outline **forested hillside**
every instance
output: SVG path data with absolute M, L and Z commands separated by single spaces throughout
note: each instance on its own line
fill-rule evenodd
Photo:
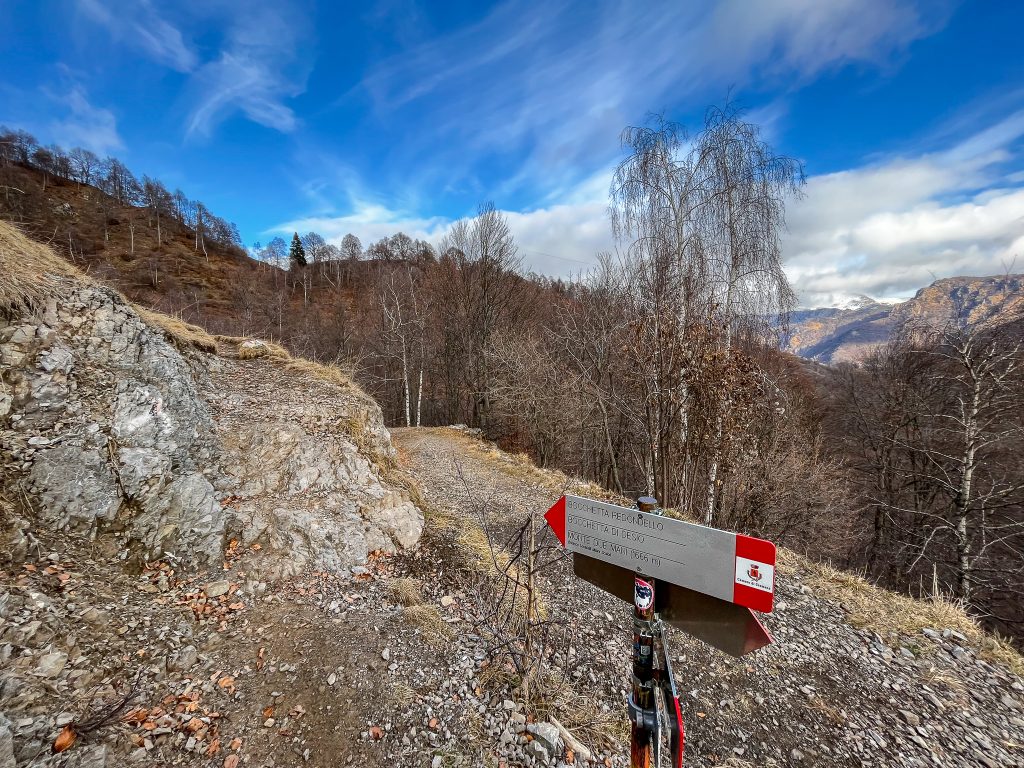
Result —
M 705 129 L 688 143 L 671 123 L 630 130 L 611 194 L 612 224 L 622 245 L 621 258 L 604 257 L 593 272 L 571 283 L 524 274 L 507 220 L 491 205 L 455 225 L 435 247 L 398 233 L 366 247 L 352 234 L 335 247 L 313 231 L 243 250 L 230 225 L 150 178 L 138 183 L 118 161 L 83 162 L 81 152 L 36 147 L 22 134 L 7 134 L 0 175 L 2 214 L 129 298 L 219 333 L 278 341 L 294 353 L 342 365 L 377 399 L 390 426 L 468 424 L 508 448 L 624 495 L 651 494 L 715 526 L 766 535 L 811 556 L 866 572 L 880 583 L 915 595 L 961 598 L 988 624 L 1020 636 L 1024 614 L 1013 587 L 1024 540 L 1024 400 L 1019 326 L 992 322 L 950 325 L 936 313 L 907 311 L 907 331 L 878 338 L 877 351 L 857 367 L 827 367 L 780 352 L 780 332 L 793 305 L 776 238 L 787 198 L 803 181 L 800 166 L 775 154 L 736 112 L 711 110 Z M 667 216 L 667 202 L 687 196 L 688 215 Z

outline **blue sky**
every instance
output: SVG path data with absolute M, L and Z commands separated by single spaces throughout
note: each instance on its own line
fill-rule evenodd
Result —
M 902 298 L 939 276 L 999 273 L 1013 262 L 1024 272 L 1024 56 L 1019 52 L 1024 5 L 1010 2 L 960 3 L 898 0 L 738 0 L 713 3 L 419 3 L 396 0 L 367 4 L 205 0 L 168 3 L 69 0 L 0 4 L 0 123 L 31 130 L 40 139 L 117 155 L 136 171 L 160 177 L 239 225 L 247 244 L 285 231 L 315 229 L 335 240 L 352 231 L 366 243 L 397 230 L 436 241 L 449 223 L 489 199 L 509 214 L 527 268 L 558 276 L 580 271 L 613 244 L 605 212 L 610 172 L 620 157 L 618 133 L 653 110 L 695 127 L 707 105 L 732 94 L 780 151 L 803 160 L 809 179 L 805 198 L 791 206 L 784 244 L 788 271 L 805 305 L 835 304 L 861 292 L 877 298 Z

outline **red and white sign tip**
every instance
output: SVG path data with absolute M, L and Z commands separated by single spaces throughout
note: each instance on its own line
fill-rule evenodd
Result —
M 735 566 L 733 602 L 761 612 L 770 613 L 773 609 L 775 564 L 776 560 L 776 546 L 771 542 L 736 533 Z
M 545 514 L 544 518 L 564 548 L 566 544 L 566 497 L 563 495 L 553 504 Z

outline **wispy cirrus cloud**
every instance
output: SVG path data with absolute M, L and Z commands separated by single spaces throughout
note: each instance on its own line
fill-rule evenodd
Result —
M 411 48 L 373 68 L 361 83 L 382 121 L 401 121 L 403 113 L 413 114 L 426 129 L 403 148 L 413 157 L 427 145 L 448 147 L 437 167 L 447 173 L 473 174 L 475 163 L 526 154 L 518 172 L 524 188 L 573 183 L 607 161 L 622 126 L 641 119 L 648 110 L 672 106 L 694 96 L 720 98 L 731 85 L 802 82 L 828 69 L 855 62 L 885 65 L 915 40 L 941 28 L 949 13 L 933 5 L 927 18 L 910 0 L 872 2 L 789 0 L 758 7 L 755 13 L 744 0 L 717 3 L 620 6 L 606 1 L 583 6 L 565 1 L 536 5 L 513 0 L 496 7 L 484 20 Z
M 975 132 L 924 152 L 887 156 L 844 171 L 810 176 L 803 199 L 789 204 L 789 226 L 782 243 L 786 270 L 804 306 L 835 306 L 863 293 L 880 300 L 905 298 L 936 279 L 951 276 L 997 274 L 1013 264 L 1024 268 L 1024 177 L 1019 170 L 1024 156 L 1024 109 L 1019 109 Z M 580 273 L 596 262 L 596 253 L 614 249 L 607 213 L 607 195 L 611 171 L 604 168 L 573 188 L 560 188 L 557 201 L 528 211 L 505 211 L 527 269 L 560 278 Z M 428 218 L 353 199 L 353 213 L 337 216 L 326 213 L 281 224 L 275 232 L 319 230 L 337 241 L 348 231 L 359 235 L 365 244 L 396 231 L 436 242 L 452 222 L 444 218 Z M 348 175 L 345 183 L 358 186 L 358 180 Z
M 136 49 L 153 62 L 189 76 L 185 89 L 188 108 L 184 127 L 186 138 L 206 138 L 225 120 L 238 113 L 258 124 L 284 132 L 293 131 L 299 121 L 287 101 L 303 92 L 311 64 L 300 53 L 312 49 L 309 26 L 301 7 L 283 9 L 279 3 L 260 0 L 236 7 L 223 3 L 200 6 L 181 5 L 157 9 L 150 0 L 76 0 L 77 6 L 85 17 L 106 28 L 115 41 Z M 221 38 L 210 55 L 188 41 L 187 29 L 218 32 Z
M 77 6 L 84 15 L 108 29 L 117 42 L 134 47 L 154 61 L 181 72 L 190 72 L 198 65 L 198 56 L 185 41 L 180 30 L 162 16 L 149 0 L 128 0 L 124 2 L 113 0 L 77 0 Z
M 68 91 L 49 96 L 53 101 L 67 108 L 67 114 L 51 121 L 48 132 L 55 141 L 67 147 L 81 147 L 102 155 L 123 149 L 124 143 L 118 131 L 116 118 L 111 110 L 93 105 L 89 100 L 87 92 L 82 86 L 75 84 Z
M 229 20 L 222 49 L 216 58 L 202 65 L 196 72 L 190 90 L 195 103 L 186 123 L 186 135 L 190 137 L 208 136 L 217 125 L 238 111 L 260 125 L 284 132 L 293 131 L 298 123 L 294 110 L 285 102 L 303 92 L 311 64 L 300 58 L 300 40 L 308 47 L 307 27 L 300 15 L 292 12 L 285 15 L 275 3 L 252 4 Z
M 526 205 L 507 213 L 529 269 L 564 276 L 592 264 L 594 253 L 614 247 L 606 219 L 607 192 L 622 126 L 642 120 L 648 110 L 705 98 L 721 98 L 732 84 L 805 81 L 828 69 L 856 62 L 885 66 L 911 43 L 943 26 L 947 12 L 932 5 L 928 21 L 912 0 L 820 3 L 809 0 L 783 0 L 753 12 L 744 0 L 715 3 L 625 7 L 609 2 L 583 4 L 560 0 L 540 5 L 511 0 L 496 7 L 480 20 L 414 45 L 370 67 L 356 92 L 349 92 L 341 101 L 367 94 L 382 127 L 411 126 L 390 149 L 389 165 L 402 169 L 393 185 L 415 206 L 434 190 L 493 199 L 500 205 L 518 200 Z M 303 189 L 320 188 L 315 200 L 320 212 L 303 220 L 341 236 L 347 231 L 374 238 L 403 227 L 425 237 L 439 229 L 435 219 L 425 228 L 417 214 L 402 215 L 395 203 L 344 208 L 351 188 L 362 201 L 376 198 L 347 168 L 343 186 L 332 162 L 311 164 Z M 761 110 L 773 123 L 784 119 L 784 96 Z M 342 211 L 334 216 L 330 200 Z

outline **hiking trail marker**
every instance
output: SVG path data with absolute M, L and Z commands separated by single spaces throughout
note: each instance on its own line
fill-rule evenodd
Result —
M 666 622 L 731 655 L 743 656 L 773 641 L 751 610 L 770 613 L 773 609 L 776 548 L 772 542 L 662 516 L 653 497 L 641 497 L 636 509 L 565 494 L 546 512 L 545 519 L 565 549 L 572 553 L 574 574 L 634 605 L 633 684 L 628 706 L 631 729 L 631 768 L 650 768 L 666 750 L 672 768 L 682 767 L 684 743 L 682 714 L 665 640 Z
M 544 517 L 567 551 L 580 554 L 725 601 L 761 612 L 770 613 L 773 607 L 776 548 L 771 542 L 604 502 L 567 495 L 560 498 Z

